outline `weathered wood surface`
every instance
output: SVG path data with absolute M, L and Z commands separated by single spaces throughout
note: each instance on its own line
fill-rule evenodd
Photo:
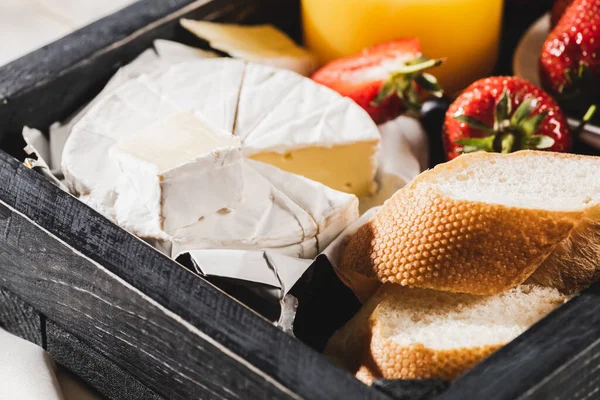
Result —
M 162 400 L 163 398 L 149 389 L 129 374 L 101 355 L 93 348 L 81 340 L 77 338 L 51 321 L 47 321 L 46 328 L 47 345 L 46 349 L 56 362 L 76 375 L 81 381 L 94 388 L 100 393 L 110 399 L 117 400 Z
M 0 327 L 8 332 L 25 339 L 40 346 L 44 347 L 44 337 L 43 332 L 44 326 L 42 316 L 36 312 L 33 308 L 25 303 L 13 294 L 6 290 L 0 287 Z M 0 284 L 7 278 L 5 277 L 0 277 Z
M 492 400 L 527 399 L 567 399 L 600 398 L 600 343 L 600 284 L 596 284 L 556 310 L 515 340 L 494 354 L 453 383 L 450 388 L 438 399 L 442 400 L 473 398 Z
M 184 398 L 201 393 L 207 397 L 233 398 L 244 393 L 253 393 L 258 397 L 279 398 L 296 395 L 305 398 L 380 398 L 384 396 L 366 387 L 346 372 L 333 366 L 319 354 L 281 331 L 242 305 L 109 221 L 4 153 L 0 153 L 0 200 L 3 204 L 0 225 L 0 270 L 5 286 L 45 315 L 87 342 L 101 354 L 161 395 L 173 398 Z

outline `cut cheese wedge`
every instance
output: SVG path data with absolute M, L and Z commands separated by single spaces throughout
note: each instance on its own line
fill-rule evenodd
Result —
M 380 133 L 373 130 L 373 123 L 366 113 L 356 112 L 357 105 L 348 98 L 335 95 L 327 88 L 290 72 L 248 64 L 240 96 L 235 134 L 243 138 L 243 151 L 246 156 L 278 167 L 286 171 L 299 174 L 322 183 L 332 188 L 365 197 L 375 190 L 374 178 L 377 168 L 377 155 L 379 147 Z M 256 98 L 265 99 L 259 103 Z
M 335 191 L 341 187 L 353 192 L 366 191 L 373 186 L 380 135 L 377 127 L 362 108 L 336 93 L 292 72 L 230 59 L 212 59 L 180 64 L 132 79 L 98 101 L 76 124 L 66 144 L 61 163 L 69 189 L 106 215 L 115 219 L 115 201 L 119 202 L 116 184 L 122 173 L 117 162 L 109 156 L 110 147 L 134 135 L 142 128 L 169 118 L 175 114 L 190 110 L 203 115 L 214 128 L 233 132 L 239 138 L 248 168 L 244 167 L 244 186 L 241 205 L 232 208 L 223 203 L 228 212 L 202 216 L 200 221 L 171 232 L 175 250 L 201 248 L 280 249 L 282 253 L 306 257 L 314 256 L 351 221 L 358 217 L 356 196 Z M 207 190 L 228 192 L 233 181 L 225 179 L 218 182 L 208 181 L 189 186 L 188 197 L 201 201 Z M 291 161 L 285 165 L 271 159 L 270 166 L 256 162 L 275 155 Z M 355 162 L 347 157 L 348 149 L 357 154 Z M 353 188 L 346 187 L 348 181 Z
M 208 41 L 211 47 L 226 53 L 233 57 L 252 62 L 291 70 L 305 76 L 310 75 L 319 66 L 316 57 L 308 51 L 300 47 L 284 33 L 271 25 L 260 25 L 248 26 L 181 19 L 181 25 L 190 32 L 202 39 Z
M 174 233 L 173 254 L 180 254 L 193 250 L 224 248 L 244 250 L 267 249 L 277 250 L 281 253 L 302 258 L 313 258 L 320 252 L 350 223 L 358 218 L 358 200 L 355 196 L 336 191 L 316 182 L 280 170 L 274 167 L 247 159 L 244 169 L 244 191 L 242 195 L 243 201 L 235 209 L 223 211 L 206 217 L 196 223 Z
M 122 172 L 116 184 L 115 212 L 117 221 L 120 225 L 141 237 L 148 237 L 168 240 L 173 232 L 225 208 L 235 208 L 241 200 L 243 178 L 241 144 L 239 139 L 226 132 L 215 129 L 201 117 L 191 112 L 179 112 L 150 126 L 142 128 L 139 133 L 119 140 L 110 150 L 110 155 L 118 164 Z M 199 199 L 189 195 L 191 189 L 205 187 Z

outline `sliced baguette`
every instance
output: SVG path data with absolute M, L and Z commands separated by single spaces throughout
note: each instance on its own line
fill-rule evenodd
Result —
M 493 352 L 516 337 L 537 321 L 569 298 L 555 289 L 526 285 L 522 285 L 498 295 L 484 296 L 405 288 L 395 284 L 385 284 L 378 291 L 344 327 L 335 333 L 328 343 L 325 352 L 328 357 L 353 373 L 367 385 L 378 379 L 419 379 L 434 378 L 452 380 Z
M 600 158 L 547 152 L 522 151 L 513 154 L 476 153 L 464 155 L 421 174 L 410 184 L 396 193 L 351 239 L 336 270 L 363 302 L 370 297 L 381 282 L 393 282 L 405 286 L 475 294 L 496 294 L 522 283 L 539 268 L 531 281 L 575 291 L 597 279 L 600 263 Z

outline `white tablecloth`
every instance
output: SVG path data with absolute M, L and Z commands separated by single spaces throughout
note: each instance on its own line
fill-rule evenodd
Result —
M 101 399 L 65 370 L 57 368 L 49 355 L 40 347 L 0 329 L 0 399 L 29 400 L 99 400 Z

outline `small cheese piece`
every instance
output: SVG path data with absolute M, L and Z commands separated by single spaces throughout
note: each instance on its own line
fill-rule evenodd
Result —
M 189 226 L 174 233 L 173 255 L 180 254 L 191 250 L 214 249 L 218 248 L 248 250 L 256 250 L 270 248 L 284 248 L 298 244 L 315 237 L 318 232 L 318 227 L 311 215 L 299 206 L 283 192 L 279 190 L 258 172 L 245 162 L 244 169 L 244 188 L 240 205 L 235 210 L 226 210 L 206 217 Z M 303 253 L 302 257 L 309 258 L 316 255 L 317 250 L 315 241 L 308 255 Z M 290 176 L 292 180 L 298 177 Z
M 272 166 L 251 160 L 246 160 L 244 167 L 245 182 L 242 203 L 234 210 L 209 216 L 175 233 L 173 255 L 176 256 L 187 251 L 220 248 L 251 250 L 270 249 L 278 253 L 303 258 L 313 258 L 320 252 L 351 223 L 358 218 L 358 199 L 353 195 L 335 191 L 319 183 L 278 169 Z
M 241 144 L 238 138 L 226 132 L 216 129 L 200 116 L 190 112 L 180 112 L 143 129 L 137 134 L 122 139 L 110 149 L 110 155 L 118 164 L 122 172 L 116 185 L 115 215 L 119 225 L 141 237 L 168 239 L 173 232 L 221 210 L 235 208 L 241 199 L 243 179 Z
M 291 175 L 282 170 L 267 164 L 247 159 L 247 164 L 257 171 L 278 189 L 290 197 L 301 207 L 311 215 L 318 227 L 317 241 L 318 251 L 323 251 L 345 228 L 359 217 L 358 198 L 354 195 L 337 191 L 319 183 L 303 177 Z
M 308 51 L 300 47 L 284 33 L 271 25 L 260 25 L 248 26 L 181 19 L 181 25 L 186 29 L 200 38 L 209 42 L 211 47 L 224 52 L 234 57 L 248 61 L 294 71 L 302 75 L 307 76 L 314 72 L 318 66 L 317 58 Z
M 165 65 L 172 65 L 183 62 L 195 61 L 199 59 L 204 59 L 219 58 L 220 56 L 214 52 L 201 49 L 196 47 L 188 46 L 178 42 L 162 39 L 156 39 L 153 44 L 160 61 Z

